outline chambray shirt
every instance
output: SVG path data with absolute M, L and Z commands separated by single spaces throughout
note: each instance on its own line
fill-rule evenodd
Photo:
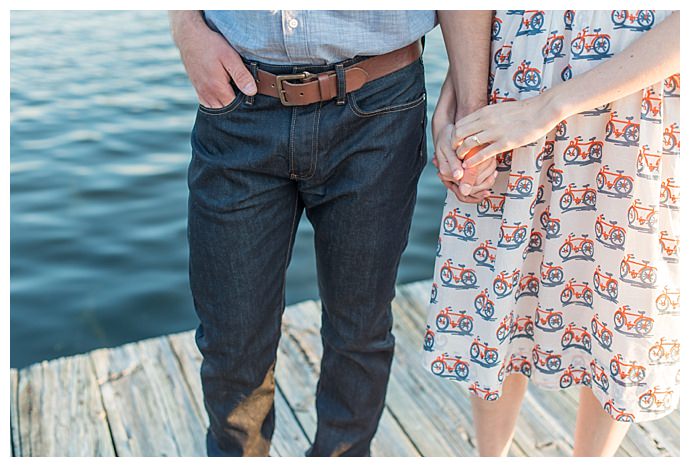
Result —
M 437 24 L 435 10 L 388 10 L 384 11 L 366 10 L 331 11 L 311 10 L 272 10 L 258 11 L 236 10 L 206 10 L 204 14 L 207 24 L 225 37 L 238 53 L 247 59 L 272 64 L 327 64 L 341 61 L 360 55 L 377 55 L 392 51 L 410 44 L 430 31 Z

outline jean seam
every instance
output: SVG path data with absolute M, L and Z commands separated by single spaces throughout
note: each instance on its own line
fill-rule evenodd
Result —
M 310 160 L 310 172 L 301 179 L 308 179 L 312 177 L 315 173 L 318 162 L 318 132 L 320 120 L 320 114 L 322 103 L 320 101 L 316 111 L 314 121 L 312 139 L 312 150 Z
M 295 225 L 297 217 L 298 206 L 299 200 L 299 194 L 295 194 L 295 201 L 293 211 L 293 218 L 291 224 L 290 231 L 290 238 L 288 244 L 284 265 L 284 275 L 283 279 L 282 292 L 281 296 L 283 297 L 285 296 L 286 286 L 285 274 L 287 273 L 287 269 L 289 264 L 290 254 L 296 236 L 295 229 Z M 284 297 L 283 299 L 283 308 L 284 306 Z
M 291 127 L 290 131 L 289 152 L 289 176 L 294 179 L 297 176 L 294 171 L 294 135 L 296 124 L 296 109 L 292 109 Z
M 364 111 L 358 107 L 352 93 L 348 97 L 348 104 L 354 114 L 360 117 L 365 118 L 413 109 L 418 106 L 426 100 L 426 91 L 420 97 L 410 102 L 390 106 L 377 110 L 369 112 Z

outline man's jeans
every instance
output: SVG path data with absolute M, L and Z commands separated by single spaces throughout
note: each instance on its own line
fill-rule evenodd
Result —
M 211 421 L 206 443 L 209 455 L 267 455 L 274 426 L 274 368 L 285 301 L 285 277 L 299 220 L 304 210 L 314 229 L 319 291 L 323 305 L 322 327 L 323 355 L 316 399 L 318 426 L 310 456 L 367 456 L 382 412 L 394 348 L 391 307 L 400 257 L 406 245 L 416 196 L 416 184 L 426 160 L 425 134 L 426 100 L 422 59 L 366 85 L 359 90 L 332 101 L 297 107 L 284 107 L 278 99 L 262 95 L 238 97 L 223 109 L 199 109 L 192 135 L 193 152 L 188 175 L 190 193 L 188 229 L 190 252 L 190 283 L 200 324 L 195 337 L 203 358 L 201 370 L 205 406 Z M 276 74 L 325 71 L 334 67 L 248 64 Z M 346 67 L 359 58 L 342 63 Z

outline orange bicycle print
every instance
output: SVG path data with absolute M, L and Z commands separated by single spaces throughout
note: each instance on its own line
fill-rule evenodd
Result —
M 657 385 L 653 388 L 648 390 L 641 395 L 638 402 L 641 409 L 645 411 L 665 411 L 671 408 L 672 404 L 674 391 L 670 388 L 663 390 Z
M 534 184 L 534 180 L 532 176 L 526 175 L 524 171 L 519 171 L 515 173 L 511 172 L 509 175 L 509 179 L 507 187 L 508 191 L 505 195 L 517 198 L 524 198 L 532 194 Z
M 593 278 L 594 290 L 604 299 L 617 303 L 619 286 L 618 281 L 614 278 L 612 273 L 603 273 L 600 265 L 597 265 Z
M 512 42 L 509 44 L 505 44 L 498 49 L 494 55 L 494 62 L 497 69 L 506 69 L 510 67 L 513 63 L 511 60 L 512 50 Z
M 669 262 L 677 262 L 678 260 L 680 237 L 678 236 L 670 236 L 666 230 L 660 232 L 659 241 L 661 249 L 662 257 Z
M 619 226 L 615 220 L 608 222 L 603 214 L 600 214 L 595 221 L 595 234 L 598 241 L 609 248 L 618 249 L 622 249 L 625 243 L 626 236 L 626 232 L 625 228 Z
M 637 145 L 639 142 L 640 124 L 633 121 L 634 117 L 630 116 L 625 119 L 619 119 L 617 112 L 613 111 L 610 115 L 609 120 L 606 126 L 606 140 L 620 145 L 624 145 L 628 146 L 633 145 Z
M 554 60 L 559 57 L 563 56 L 562 52 L 564 43 L 564 34 L 558 34 L 558 30 L 555 31 L 551 31 L 550 35 L 547 38 L 546 44 L 542 47 L 542 56 L 544 59 L 544 63 L 548 63 Z
M 423 343 L 424 341 L 423 347 L 425 351 L 432 351 L 435 341 L 435 333 L 431 330 L 429 324 L 428 326 L 427 324 L 425 333 Z
M 547 170 L 547 180 L 551 183 L 552 191 L 556 191 L 564 188 L 563 183 L 564 178 L 563 177 L 563 170 L 555 167 L 555 164 L 552 163 Z
M 543 235 L 541 232 L 533 230 L 530 235 L 530 237 L 526 251 L 527 253 L 534 252 L 542 251 L 543 239 Z
M 621 354 L 619 353 L 612 358 L 610 362 L 610 373 L 613 380 L 619 384 L 626 386 L 634 385 L 637 386 L 641 385 L 646 376 L 646 368 L 635 361 L 631 361 L 630 363 L 625 363 Z
M 506 367 L 506 371 L 510 374 L 511 373 L 518 372 L 530 378 L 531 374 L 532 365 L 527 357 L 522 355 L 516 356 L 516 354 L 512 354 Z
M 593 383 L 597 385 L 603 392 L 607 393 L 609 388 L 609 381 L 605 371 L 604 367 L 598 363 L 596 359 L 592 359 L 590 363 L 590 367 L 592 376 Z
M 469 388 L 469 392 L 474 395 L 488 401 L 493 401 L 498 399 L 499 395 L 498 391 L 492 390 L 487 387 L 481 388 L 478 381 L 472 384 Z
M 486 288 L 475 297 L 474 301 L 475 311 L 484 319 L 488 321 L 494 320 L 493 316 L 495 309 L 494 302 L 489 298 L 488 289 Z
M 571 363 L 564 371 L 560 379 L 559 384 L 562 389 L 565 389 L 569 387 L 574 384 L 578 385 L 579 384 L 589 387 L 591 386 L 591 377 L 588 372 L 586 368 L 576 368 Z
M 671 290 L 666 285 L 661 293 L 657 297 L 655 302 L 657 310 L 662 314 L 676 314 L 679 312 L 680 302 L 680 289 Z
M 551 216 L 550 207 L 551 206 L 547 206 L 540 216 L 540 222 L 542 226 L 546 232 L 546 238 L 549 239 L 560 237 L 561 222 L 559 218 L 555 218 Z
M 607 328 L 607 323 L 600 321 L 598 313 L 595 313 L 591 321 L 591 330 L 594 337 L 601 346 L 606 350 L 610 350 L 613 340 L 613 334 L 611 330 Z
M 492 240 L 486 240 L 479 245 L 473 252 L 473 257 L 476 262 L 476 266 L 486 266 L 493 270 L 496 257 L 497 246 L 493 246 Z
M 502 298 L 510 295 L 517 284 L 520 272 L 516 267 L 513 272 L 509 274 L 504 270 L 499 273 L 495 278 L 493 282 L 493 289 L 496 294 L 497 298 Z
M 623 198 L 630 197 L 634 185 L 633 177 L 628 175 L 624 175 L 624 170 L 618 170 L 614 172 L 609 170 L 609 166 L 605 164 L 600 169 L 596 177 L 597 187 L 600 193 L 603 193 L 614 197 Z
M 481 342 L 477 336 L 474 340 L 470 347 L 470 356 L 471 360 L 480 365 L 486 367 L 492 367 L 498 364 L 498 348 L 490 347 L 487 342 Z
M 553 349 L 545 351 L 541 349 L 540 345 L 536 344 L 533 348 L 532 353 L 532 359 L 535 368 L 544 373 L 555 373 L 561 370 L 562 360 L 562 355 L 554 353 Z
M 538 91 L 542 82 L 541 71 L 537 68 L 531 66 L 531 61 L 523 60 L 516 70 L 513 76 L 513 82 L 516 88 L 521 92 Z
M 627 216 L 629 227 L 639 230 L 654 232 L 658 221 L 657 209 L 652 204 L 647 207 L 643 206 L 640 199 L 635 199 L 628 210 Z
M 447 259 L 440 271 L 440 277 L 443 285 L 447 287 L 466 288 L 470 288 L 475 286 L 477 281 L 476 273 L 473 269 L 465 267 L 465 265 L 461 264 L 454 267 L 452 259 Z
M 610 35 L 602 33 L 600 28 L 595 29 L 590 34 L 589 27 L 584 27 L 571 42 L 571 51 L 574 59 L 600 60 L 608 56 L 611 44 Z
M 518 289 L 516 293 L 516 299 L 520 298 L 524 296 L 538 296 L 539 288 L 539 280 L 537 276 L 533 273 L 529 273 L 522 276 L 518 284 Z
M 614 399 L 609 399 L 604 405 L 604 410 L 618 422 L 628 422 L 633 423 L 635 418 L 634 415 L 625 411 L 627 409 L 623 408 L 619 409 L 615 407 Z
M 637 159 L 637 175 L 644 178 L 655 180 L 659 178 L 659 171 L 661 160 L 661 154 L 648 153 L 649 145 L 645 145 L 640 148 Z
M 443 226 L 445 235 L 457 237 L 463 240 L 473 240 L 476 233 L 476 222 L 471 218 L 469 213 L 462 215 L 460 208 L 455 208 L 447 214 L 443 221 Z
M 533 319 L 529 316 L 520 316 L 514 320 L 510 332 L 511 336 L 511 340 L 519 337 L 523 337 L 533 339 L 534 335 L 534 323 Z
M 588 282 L 578 282 L 574 279 L 570 279 L 565 285 L 560 296 L 561 303 L 565 306 L 575 304 L 585 305 L 586 306 L 592 308 L 593 304 L 593 292 L 591 288 L 588 284 Z
M 434 375 L 454 378 L 458 380 L 465 380 L 469 375 L 469 362 L 462 360 L 461 356 L 450 357 L 448 353 L 446 352 L 436 358 L 431 364 L 431 370 Z
M 516 34 L 517 36 L 524 35 L 533 35 L 538 34 L 544 31 L 542 27 L 544 23 L 544 19 L 545 11 L 539 10 L 514 10 L 512 14 L 521 14 L 523 17 L 521 21 L 520 26 Z M 511 12 L 506 13 L 511 15 Z
M 611 14 L 611 19 L 614 25 L 619 28 L 629 28 L 641 31 L 650 29 L 654 23 L 655 17 L 654 10 L 613 10 Z
M 654 319 L 646 315 L 644 311 L 631 312 L 631 307 L 628 305 L 623 305 L 616 310 L 614 314 L 614 326 L 617 331 L 637 337 L 645 337 L 652 331 L 654 323 Z
M 582 137 L 577 136 L 570 141 L 563 154 L 563 159 L 566 165 L 573 164 L 586 165 L 601 161 L 603 152 L 603 142 L 598 140 L 594 137 L 590 138 L 587 143 L 583 143 Z
M 574 259 L 582 259 L 590 261 L 593 261 L 594 249 L 594 242 L 585 234 L 579 237 L 576 236 L 572 233 L 570 233 L 559 249 L 559 256 L 565 261 L 563 262 Z
M 680 186 L 675 183 L 675 179 L 672 177 L 664 179 L 661 185 L 660 200 L 660 205 L 675 210 L 679 209 L 678 202 L 680 198 Z
M 664 80 L 664 97 L 679 97 L 680 85 L 680 72 L 670 76 Z
M 661 122 L 661 115 L 662 99 L 656 96 L 653 88 L 646 88 L 644 94 L 641 106 L 641 117 L 642 119 L 654 122 Z
M 680 358 L 680 342 L 676 339 L 667 341 L 665 337 L 660 337 L 662 338 L 649 348 L 648 354 L 651 364 L 670 363 L 670 364 L 677 363 Z
M 562 284 L 564 277 L 563 270 L 562 266 L 555 265 L 551 262 L 542 262 L 540 268 L 541 280 L 543 285 L 547 287 L 551 287 L 556 286 Z
M 563 350 L 573 347 L 582 349 L 587 352 L 591 352 L 592 344 L 591 339 L 591 335 L 585 326 L 577 327 L 575 323 L 571 322 L 565 329 L 561 338 L 561 343 Z
M 546 332 L 555 332 L 563 329 L 563 313 L 560 311 L 554 311 L 551 307 L 545 310 L 538 306 L 535 312 L 535 323 L 536 327 Z
M 580 188 L 574 188 L 578 185 L 574 183 L 570 183 L 563 194 L 560 198 L 559 202 L 562 212 L 566 212 L 574 210 L 594 210 L 596 207 L 596 190 L 588 185 L 587 183 Z
M 525 242 L 527 235 L 527 225 L 519 222 L 514 223 L 514 225 L 508 225 L 505 219 L 503 219 L 499 232 L 499 241 L 497 246 L 507 249 L 514 249 L 519 247 Z
M 467 335 L 471 334 L 473 327 L 473 318 L 469 315 L 462 311 L 458 312 L 453 311 L 452 307 L 448 306 L 442 310 L 437 314 L 436 320 L 437 332 L 452 332 L 464 335 Z
M 504 205 L 505 205 L 506 197 L 505 195 L 490 195 L 485 197 L 481 202 L 477 204 L 477 212 L 480 217 L 502 217 Z
M 495 334 L 498 341 L 502 344 L 509 335 L 512 328 L 513 318 L 513 314 L 512 312 L 508 315 L 504 316 L 502 320 L 500 321 Z
M 663 153 L 666 154 L 675 155 L 679 154 L 680 148 L 680 133 L 679 126 L 677 123 L 673 123 L 664 129 L 663 140 Z
M 630 253 L 625 256 L 621 262 L 620 269 L 620 278 L 629 282 L 631 282 L 641 286 L 652 287 L 655 285 L 657 278 L 657 268 L 650 265 L 650 261 L 646 260 L 637 261 L 634 254 Z

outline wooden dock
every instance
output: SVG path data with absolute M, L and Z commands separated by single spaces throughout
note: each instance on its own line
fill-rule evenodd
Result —
M 190 331 L 35 364 L 20 370 L 11 369 L 11 431 L 13 456 L 205 456 L 204 438 L 207 422 L 198 372 L 201 359 Z M 424 329 L 429 282 L 418 282 L 399 287 L 394 307 L 397 346 L 384 413 L 371 450 L 377 456 L 475 456 L 469 397 L 459 385 L 431 378 L 420 365 L 421 329 Z M 318 302 L 308 301 L 291 306 L 286 310 L 276 372 L 276 403 L 277 419 L 271 454 L 277 456 L 303 456 L 314 434 L 316 425 L 314 394 L 318 376 L 321 342 L 319 333 L 320 307 Z M 565 456 L 571 453 L 577 390 L 547 392 L 530 385 L 510 454 L 516 456 Z M 633 425 L 619 452 L 618 456 L 679 456 L 680 412 L 654 422 Z

